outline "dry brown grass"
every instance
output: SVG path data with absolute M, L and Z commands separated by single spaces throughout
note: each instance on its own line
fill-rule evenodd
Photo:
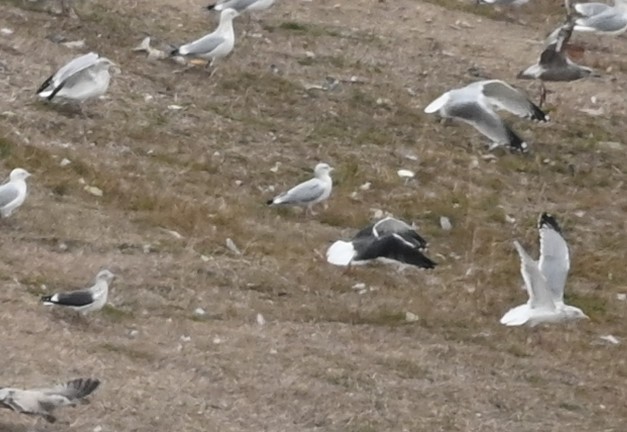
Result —
M 515 13 L 528 25 L 507 23 L 500 12 L 459 1 L 327 2 L 280 2 L 251 29 L 263 37 L 242 38 L 211 80 L 202 69 L 174 75 L 180 67 L 166 62 L 149 62 L 129 51 L 147 34 L 173 44 L 197 36 L 215 24 L 196 1 L 115 1 L 104 5 L 91 1 L 79 3 L 80 22 L 20 8 L 18 1 L 0 2 L 0 26 L 16 30 L 12 36 L 0 36 L 3 91 L 0 95 L 0 170 L 5 174 L 19 164 L 33 173 L 28 202 L 1 227 L 0 259 L 3 384 L 38 385 L 79 375 L 96 375 L 105 382 L 90 405 L 61 413 L 72 424 L 50 426 L 47 430 L 109 430 L 164 431 L 317 430 L 351 432 L 416 430 L 451 431 L 623 431 L 627 414 L 625 345 L 612 346 L 599 339 L 609 333 L 624 341 L 625 304 L 615 297 L 627 291 L 624 250 L 627 239 L 624 175 L 627 155 L 599 142 L 625 140 L 625 39 L 582 37 L 587 49 L 584 61 L 612 72 L 597 80 L 549 85 L 552 124 L 541 125 L 510 119 L 533 146 L 528 157 L 497 152 L 497 161 L 484 160 L 485 140 L 462 124 L 446 127 L 422 113 L 422 107 L 447 88 L 474 80 L 473 71 L 508 80 L 535 95 L 537 85 L 512 78 L 537 58 L 540 37 L 560 21 L 561 1 L 537 1 Z M 559 216 L 573 254 L 567 299 L 590 314 L 591 322 L 536 329 L 505 329 L 497 323 L 503 311 L 525 300 L 512 239 L 536 250 L 535 219 L 545 209 Z M 377 266 L 356 269 L 349 275 L 322 260 L 329 243 L 368 222 L 377 208 L 415 222 L 431 243 L 430 253 L 441 265 L 430 273 Z M 33 90 L 52 70 L 78 53 L 46 39 L 59 34 L 108 56 L 122 67 L 106 99 L 88 105 L 88 120 L 33 101 Z M 43 310 L 36 300 L 43 292 L 83 285 L 104 265 L 117 273 L 108 308 L 84 321 Z M 272 193 L 307 178 L 320 159 L 336 167 L 334 193 L 326 210 L 313 220 L 296 211 L 268 209 L 263 203 Z M 364 83 L 342 82 L 333 92 L 306 91 L 305 84 L 322 84 L 328 75 L 343 81 L 357 75 Z M 5 412 L 0 431 L 29 430 L 30 420 Z M 406 184 L 395 174 L 400 167 L 416 171 L 417 177 Z M 454 230 L 445 233 L 438 227 L 440 215 L 450 217 Z M 594 118 L 578 110 L 601 105 L 606 113 Z M 243 253 L 237 256 L 224 246 L 230 237 Z M 101 188 L 102 198 L 89 194 L 84 185 Z M 352 287 L 361 281 L 370 289 L 362 295 Z M 420 320 L 408 324 L 405 312 L 416 314 Z M 237 19 L 236 30 L 240 35 L 247 22 Z M 267 320 L 263 327 L 255 322 L 258 312 Z

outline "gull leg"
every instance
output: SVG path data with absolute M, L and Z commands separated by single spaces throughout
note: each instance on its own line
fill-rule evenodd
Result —
M 546 102 L 547 90 L 545 85 L 543 81 L 541 81 L 541 91 L 540 98 L 538 106 L 541 108 L 542 108 L 545 102 Z

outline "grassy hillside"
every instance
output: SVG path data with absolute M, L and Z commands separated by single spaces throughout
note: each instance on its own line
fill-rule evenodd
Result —
M 500 11 L 459 1 L 278 1 L 271 11 L 253 19 L 236 18 L 236 48 L 211 77 L 201 67 L 187 71 L 171 61 L 151 61 L 131 50 L 148 34 L 164 45 L 185 42 L 213 29 L 217 19 L 197 1 L 81 1 L 77 20 L 22 7 L 29 2 L 0 1 L 0 26 L 14 31 L 0 36 L 0 176 L 18 165 L 32 172 L 26 204 L 0 225 L 0 313 L 3 384 L 36 386 L 84 375 L 104 380 L 90 406 L 66 410 L 45 430 L 160 431 L 548 431 L 623 431 L 627 416 L 626 311 L 627 275 L 624 260 L 627 239 L 625 169 L 627 46 L 623 37 L 574 36 L 587 50 L 579 62 L 601 70 L 603 77 L 580 82 L 548 84 L 550 124 L 507 118 L 530 144 L 530 154 L 488 153 L 485 139 L 464 124 L 444 125 L 422 109 L 440 93 L 483 77 L 504 79 L 538 98 L 539 84 L 514 80 L 517 72 L 536 61 L 544 35 L 562 20 L 561 2 L 539 0 L 516 11 Z M 513 239 L 537 254 L 536 218 L 544 210 L 559 218 L 571 249 L 572 268 L 567 285 L 567 301 L 590 314 L 591 321 L 543 328 L 503 328 L 497 321 L 506 310 L 526 300 Z M 441 264 L 432 272 L 376 265 L 345 272 L 324 262 L 324 253 L 333 240 L 348 237 L 383 211 L 413 222 L 430 242 L 429 255 Z M 104 55 L 121 66 L 105 99 L 86 104 L 86 117 L 38 102 L 33 94 L 42 81 L 69 59 L 90 49 Z M 83 286 L 104 266 L 116 273 L 109 305 L 102 313 L 82 320 L 44 309 L 37 301 L 41 293 Z M 334 190 L 327 209 L 311 218 L 296 210 L 266 208 L 266 199 L 308 177 L 318 160 L 334 165 Z M 0 419 L 0 431 L 31 431 L 34 421 L 6 411 Z M 329 76 L 340 83 L 330 91 L 309 88 L 326 83 Z M 417 172 L 408 183 L 397 176 L 399 168 Z M 57 41 L 86 41 L 83 49 L 69 48 Z M 440 216 L 451 219 L 452 231 L 440 229 Z M 225 247 L 228 237 L 241 249 L 239 255 Z M 622 342 L 614 346 L 600 337 L 612 334 Z

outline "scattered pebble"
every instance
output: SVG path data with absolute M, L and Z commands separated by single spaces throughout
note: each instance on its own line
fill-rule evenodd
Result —
M 203 262 L 207 262 L 211 259 L 210 258 L 204 255 L 201 255 L 200 257 Z
M 444 216 L 441 216 L 440 219 L 440 225 L 442 229 L 446 231 L 450 231 L 452 228 L 452 224 L 449 218 Z
M 231 238 L 227 238 L 226 241 L 226 246 L 229 250 L 237 255 L 242 255 L 241 251 L 239 249 Z
M 622 301 L 623 301 L 627 300 L 627 294 L 623 293 L 617 293 L 616 296 L 617 300 Z
M 274 166 L 271 168 L 270 169 L 271 172 L 276 173 L 277 173 L 281 164 L 281 162 L 276 162 Z
M 371 186 L 371 182 L 367 182 L 363 184 L 359 187 L 360 190 L 365 191 L 369 190 Z
M 412 178 L 416 175 L 415 174 L 413 171 L 405 169 L 401 169 L 397 171 L 397 174 L 402 178 Z
M 128 332 L 129 337 L 134 338 L 138 336 L 139 335 L 139 331 L 135 329 L 131 330 Z
M 265 319 L 261 313 L 258 313 L 256 318 L 258 325 L 262 326 L 266 324 L 266 320 Z
M 405 320 L 408 322 L 415 322 L 419 320 L 419 316 L 411 312 L 406 312 L 405 315 Z
M 60 165 L 62 167 L 64 167 L 72 163 L 71 162 L 69 159 L 65 158 L 61 160 Z
M 214 337 L 212 341 L 215 344 L 220 344 L 222 342 L 221 338 L 218 337 Z
M 171 104 L 173 105 L 168 105 L 167 108 L 171 110 L 180 110 L 184 109 L 184 107 L 179 105 Z
M 184 342 L 188 342 L 191 341 L 191 337 L 190 336 L 182 335 L 180 338 L 180 340 Z
M 0 28 L 0 33 L 2 33 L 4 35 L 10 35 L 14 33 L 15 32 L 11 29 L 7 28 L 2 28 L 1 30 Z
M 80 49 L 85 47 L 85 45 L 86 45 L 84 40 L 77 40 L 79 41 L 74 41 L 64 42 L 61 44 L 65 46 L 68 48 L 75 49 L 73 48 Z
M 612 335 L 607 335 L 603 336 L 600 336 L 600 340 L 601 339 L 610 343 L 614 345 L 618 345 L 620 342 L 617 338 Z
M 91 194 L 95 196 L 102 197 L 103 195 L 103 191 L 97 187 L 93 186 L 86 185 L 84 188 L 84 190 Z
M 206 311 L 202 308 L 199 307 L 195 309 L 193 313 L 194 313 L 195 316 L 202 316 L 206 315 Z
M 511 223 L 509 224 L 514 224 L 516 221 L 517 220 L 513 217 L 506 214 L 505 217 L 506 222 Z

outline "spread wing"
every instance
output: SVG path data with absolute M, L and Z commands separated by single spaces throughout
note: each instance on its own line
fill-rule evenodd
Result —
M 562 236 L 556 220 L 550 215 L 543 213 L 540 218 L 539 224 L 540 242 L 540 251 L 539 268 L 545 278 L 554 302 L 563 302 L 563 297 L 566 280 L 570 267 L 569 250 L 566 242 Z
M 437 264 L 427 257 L 412 243 L 407 241 L 401 236 L 397 234 L 393 234 L 373 239 L 363 249 L 359 245 L 355 245 L 359 252 L 358 260 L 370 260 L 378 258 L 386 258 L 423 268 L 429 269 L 434 268 Z
M 540 270 L 537 262 L 531 258 L 517 241 L 514 241 L 514 245 L 521 259 L 521 272 L 529 297 L 529 306 L 532 308 L 554 308 L 554 304 L 547 286 L 547 282 L 544 276 Z
M 40 87 L 37 91 L 38 94 L 47 89 L 51 86 L 54 89 L 62 85 L 67 79 L 73 75 L 94 65 L 98 62 L 99 56 L 98 54 L 92 52 L 74 59 L 68 63 L 47 79 Z
M 537 106 L 524 95 L 503 81 L 498 80 L 482 81 L 482 93 L 490 105 L 500 109 L 506 110 L 520 117 L 543 121 L 548 121 L 548 116 Z
M 51 388 L 38 390 L 47 395 L 57 395 L 62 396 L 71 401 L 81 399 L 89 395 L 99 387 L 100 383 L 99 379 L 85 378 L 78 378 Z

